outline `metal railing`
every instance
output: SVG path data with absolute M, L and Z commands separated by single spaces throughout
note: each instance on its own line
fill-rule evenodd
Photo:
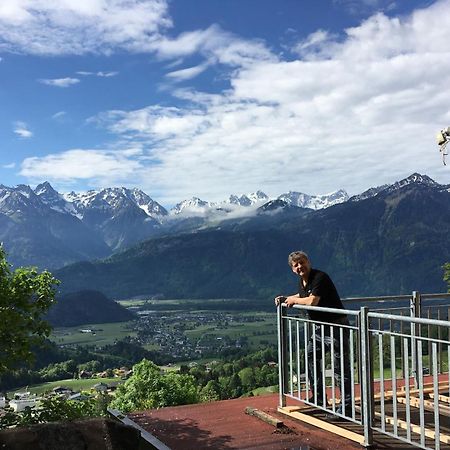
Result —
M 374 431 L 425 449 L 440 449 L 441 443 L 450 444 L 450 373 L 449 369 L 450 353 L 450 325 L 449 319 L 450 294 L 437 294 L 421 295 L 414 291 L 411 296 L 356 298 L 344 300 L 344 304 L 354 308 L 345 310 L 295 305 L 292 309 L 281 305 L 277 308 L 278 320 L 280 407 L 286 407 L 286 400 L 299 401 L 322 411 L 329 417 L 340 417 L 361 426 L 364 434 L 364 446 L 372 445 Z M 311 320 L 305 313 L 318 312 L 334 314 L 333 320 L 327 321 Z

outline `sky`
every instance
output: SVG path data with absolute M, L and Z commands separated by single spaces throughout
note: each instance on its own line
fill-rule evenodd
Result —
M 0 3 L 0 185 L 51 183 L 59 192 L 82 191 L 114 186 L 139 187 L 165 207 L 195 196 L 208 201 L 221 201 L 231 195 L 261 190 L 273 198 L 288 191 L 323 194 L 343 188 L 352 196 L 374 186 L 395 182 L 417 171 L 445 184 L 450 183 L 450 166 L 444 166 L 435 140 L 436 132 L 450 124 L 450 0 L 10 0 Z

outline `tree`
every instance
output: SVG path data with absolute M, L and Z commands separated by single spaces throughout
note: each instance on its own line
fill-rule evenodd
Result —
M 198 402 L 198 398 L 197 389 L 194 378 L 190 375 L 180 374 L 173 372 L 166 374 L 161 373 L 159 367 L 149 360 L 143 359 L 141 362 L 133 366 L 133 374 L 124 384 L 120 384 L 116 392 L 116 396 L 111 405 L 112 407 L 117 408 L 123 412 L 128 412 L 133 410 L 165 407 Z
M 47 270 L 40 273 L 34 268 L 19 268 L 13 271 L 7 261 L 4 249 L 0 245 L 0 369 L 0 373 L 12 368 L 19 362 L 30 362 L 33 358 L 31 347 L 42 343 L 45 338 L 49 336 L 51 329 L 50 325 L 42 318 L 55 300 L 56 286 L 59 282 Z
M 444 269 L 444 280 L 447 284 L 448 288 L 448 292 L 450 292 L 450 263 L 445 263 L 443 267 Z

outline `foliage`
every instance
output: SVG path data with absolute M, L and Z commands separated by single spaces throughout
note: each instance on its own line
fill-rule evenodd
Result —
M 450 263 L 445 263 L 443 267 L 444 269 L 444 280 L 447 284 L 448 290 L 449 293 L 450 291 Z
M 39 407 L 30 408 L 26 407 L 24 411 L 18 412 L 7 411 L 4 415 L 0 417 L 0 429 L 15 426 L 20 426 L 57 421 L 70 421 L 87 417 L 96 417 L 106 415 L 106 408 L 109 400 L 105 394 L 101 394 L 96 398 L 92 398 L 82 401 L 67 400 L 59 396 L 53 396 L 41 400 Z
M 182 374 L 171 372 L 165 374 L 161 373 L 159 367 L 149 360 L 144 359 L 139 363 L 133 366 L 133 375 L 123 384 L 119 386 L 116 392 L 116 397 L 110 405 L 124 412 L 128 412 L 133 410 L 157 408 L 184 404 L 195 403 L 198 401 L 197 387 L 194 378 L 190 375 Z
M 49 336 L 51 328 L 49 324 L 42 318 L 54 301 L 58 281 L 47 270 L 40 273 L 34 268 L 19 268 L 13 271 L 7 261 L 4 250 L 0 246 L 0 340 L 2 347 L 0 353 L 0 373 L 12 368 L 19 362 L 32 360 L 33 354 L 31 349 L 33 345 L 37 345 L 43 342 L 44 338 Z

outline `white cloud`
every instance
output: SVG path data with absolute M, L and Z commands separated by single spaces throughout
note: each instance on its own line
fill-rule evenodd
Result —
M 450 62 L 450 1 L 445 0 L 401 18 L 391 18 L 378 13 L 355 27 L 347 30 L 344 38 L 337 39 L 322 31 L 304 42 L 303 58 L 293 61 L 279 61 L 275 56 L 248 58 L 231 74 L 231 88 L 215 95 L 188 90 L 178 90 L 173 93 L 192 104 L 184 108 L 153 106 L 134 111 L 111 111 L 100 116 L 98 121 L 107 125 L 110 130 L 146 147 L 151 162 L 141 172 L 143 185 L 163 191 L 167 202 L 174 202 L 193 195 L 212 201 L 222 200 L 231 191 L 247 192 L 261 188 L 273 195 L 289 190 L 318 194 L 342 187 L 355 194 L 371 186 L 394 181 L 419 170 L 445 182 L 445 177 L 434 142 L 435 131 L 448 124 L 450 109 L 448 105 Z M 186 40 L 185 51 L 201 44 L 191 36 Z M 166 47 L 166 54 L 182 56 L 175 46 Z M 213 46 L 217 56 L 223 50 L 223 46 Z M 233 62 L 238 61 L 234 52 Z
M 100 71 L 95 74 L 99 77 L 107 77 L 105 78 L 113 77 L 119 74 L 118 73 L 117 71 L 108 71 L 106 72 Z
M 31 179 L 41 180 L 43 179 L 58 182 L 73 182 L 77 180 L 90 180 L 95 183 L 106 185 L 117 182 L 125 182 L 135 175 L 142 167 L 141 163 L 137 160 L 132 158 L 138 154 L 136 149 L 121 151 L 89 149 L 72 149 L 56 154 L 50 154 L 43 157 L 31 157 L 24 160 L 21 165 L 20 174 Z
M 275 60 L 276 58 L 269 50 L 262 41 L 255 39 L 251 40 L 243 39 L 232 33 L 225 31 L 217 25 L 212 25 L 206 29 L 187 32 L 181 34 L 175 38 L 163 36 L 153 42 L 149 49 L 155 52 L 160 59 L 169 59 L 176 58 L 178 63 L 179 59 L 194 53 L 199 53 L 207 59 L 208 64 L 217 63 L 234 66 L 241 66 L 264 60 Z
M 33 134 L 29 129 L 26 123 L 22 121 L 18 121 L 14 123 L 14 130 L 13 128 L 14 133 L 18 135 L 20 137 L 26 139 L 30 138 L 34 135 Z
M 64 111 L 60 111 L 52 115 L 52 118 L 56 120 L 61 119 L 67 115 L 68 114 Z
M 176 81 L 183 81 L 188 80 L 194 78 L 207 69 L 208 65 L 207 63 L 195 66 L 170 72 L 166 74 L 166 77 Z
M 108 54 L 118 49 L 144 52 L 159 35 L 159 31 L 172 25 L 167 13 L 167 2 L 163 0 L 36 0 L 9 0 L 0 3 L 0 50 L 42 55 L 99 53 Z
M 16 164 L 15 163 L 12 163 L 8 164 L 2 165 L 2 168 L 7 169 L 11 169 L 15 168 Z
M 53 79 L 39 79 L 38 81 L 43 84 L 51 86 L 64 88 L 69 87 L 80 82 L 80 80 L 76 78 L 72 78 L 68 77 L 67 78 Z
M 84 71 L 77 71 L 76 73 L 77 75 L 86 76 L 92 76 L 94 75 L 98 77 L 107 77 L 105 78 L 117 76 L 119 72 L 115 71 L 100 71 L 96 72 Z

